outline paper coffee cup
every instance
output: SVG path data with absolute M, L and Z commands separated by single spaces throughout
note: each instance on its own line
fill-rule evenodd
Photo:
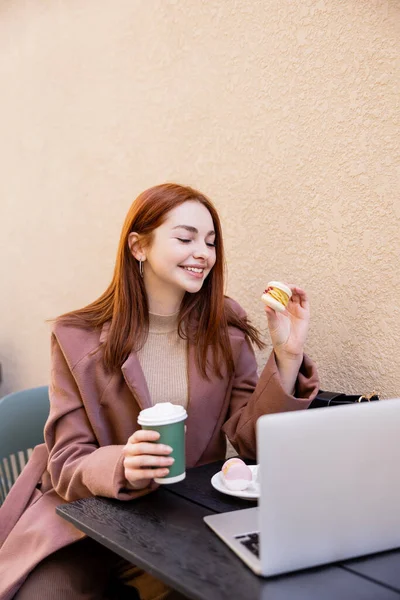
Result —
M 153 479 L 159 484 L 170 484 L 178 482 L 184 479 L 186 475 L 185 468 L 185 426 L 184 422 L 187 417 L 187 413 L 183 406 L 166 403 L 158 403 L 147 409 L 142 410 L 138 417 L 138 424 L 145 430 L 151 430 L 159 432 L 160 436 L 156 443 L 160 443 L 172 447 L 173 451 L 169 456 L 176 460 L 169 468 L 169 474 L 165 477 Z

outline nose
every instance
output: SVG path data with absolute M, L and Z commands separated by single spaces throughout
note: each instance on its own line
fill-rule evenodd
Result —
M 193 253 L 193 257 L 196 258 L 201 258 L 206 261 L 209 258 L 210 254 L 210 248 L 204 243 L 205 244 L 200 244 L 196 246 L 195 250 Z

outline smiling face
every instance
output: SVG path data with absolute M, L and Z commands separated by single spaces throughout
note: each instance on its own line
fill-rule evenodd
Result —
M 196 201 L 187 201 L 168 212 L 165 222 L 153 231 L 152 240 L 149 246 L 143 249 L 142 254 L 134 252 L 136 259 L 145 258 L 143 265 L 145 286 L 149 301 L 150 312 L 158 312 L 165 315 L 178 309 L 185 292 L 194 293 L 199 291 L 215 263 L 216 257 L 214 225 L 211 215 L 204 205 Z

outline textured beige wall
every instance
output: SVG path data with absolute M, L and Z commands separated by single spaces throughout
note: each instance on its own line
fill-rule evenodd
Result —
M 229 275 L 228 292 L 244 305 L 257 325 L 267 331 L 259 296 L 268 280 L 278 278 L 303 285 L 311 295 L 313 316 L 308 349 L 320 366 L 323 388 L 362 392 L 377 388 L 385 396 L 400 394 L 400 202 L 399 109 L 400 3 L 396 0 L 225 0 L 211 1 L 135 0 L 12 1 L 0 3 L 0 203 L 1 246 L 0 351 L 4 379 L 0 393 L 48 382 L 49 327 L 44 320 L 88 302 L 102 292 L 110 278 L 121 224 L 132 199 L 146 187 L 168 180 L 194 185 L 212 197 L 222 214 L 228 253 Z

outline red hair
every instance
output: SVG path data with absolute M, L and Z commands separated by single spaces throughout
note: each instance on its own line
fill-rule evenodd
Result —
M 106 322 L 110 321 L 108 336 L 104 346 L 103 360 L 108 371 L 119 369 L 132 350 L 138 350 L 146 341 L 149 323 L 148 303 L 143 280 L 140 276 L 138 261 L 133 257 L 128 244 L 128 237 L 131 232 L 137 232 L 144 243 L 151 244 L 153 231 L 164 222 L 169 211 L 187 201 L 197 201 L 206 207 L 212 218 L 215 232 L 216 262 L 199 292 L 191 294 L 186 292 L 181 303 L 178 320 L 179 335 L 195 344 L 197 365 L 204 377 L 208 377 L 207 370 L 210 366 L 215 374 L 221 377 L 221 367 L 225 362 L 229 373 L 233 373 L 234 367 L 228 332 L 228 325 L 238 326 L 260 349 L 264 346 L 260 339 L 258 331 L 244 318 L 239 316 L 224 299 L 224 274 L 225 266 L 221 224 L 217 211 L 209 199 L 193 188 L 170 183 L 153 187 L 140 194 L 130 207 L 122 229 L 112 281 L 104 293 L 96 300 L 84 308 L 62 315 L 59 319 L 66 324 L 88 328 L 99 328 Z M 207 350 L 212 349 L 213 365 L 207 365 Z

